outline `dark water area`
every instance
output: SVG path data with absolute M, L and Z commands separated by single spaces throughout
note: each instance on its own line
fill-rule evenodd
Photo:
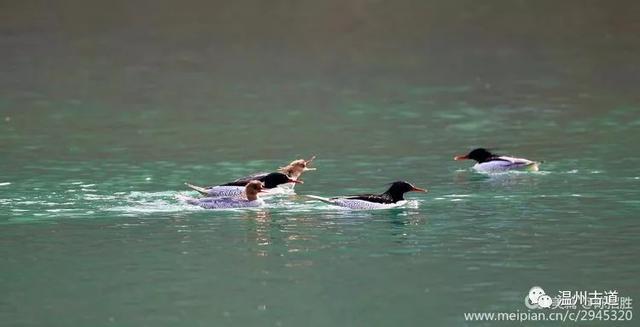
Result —
M 107 3 L 76 1 L 28 2 L 4 2 L 0 25 L 2 33 L 2 89 L 5 96 L 15 100 L 46 98 L 95 102 L 96 98 L 107 104 L 141 107 L 176 104 L 181 110 L 215 108 L 236 97 L 240 87 L 252 92 L 268 92 L 282 98 L 290 91 L 309 104 L 322 106 L 323 92 L 307 84 L 315 82 L 356 92 L 387 88 L 389 82 L 399 83 L 485 87 L 486 96 L 516 96 L 524 90 L 545 85 L 553 92 L 589 93 L 593 88 L 606 90 L 616 97 L 634 98 L 640 69 L 636 59 L 640 44 L 639 5 L 633 1 L 502 1 L 487 3 L 472 1 L 268 1 L 198 1 L 179 2 L 163 1 L 111 2 Z M 314 90 L 305 92 L 304 84 Z
M 521 298 L 536 284 L 549 291 L 617 289 L 622 296 L 639 297 L 637 256 L 640 206 L 640 96 L 640 3 L 633 1 L 358 1 L 0 1 L 0 325 L 12 326 L 289 326 L 490 325 L 464 321 L 463 312 L 526 311 Z M 213 184 L 258 171 L 272 170 L 294 159 L 315 155 L 317 171 L 306 173 L 294 196 L 278 197 L 259 210 L 210 212 L 176 201 L 176 195 L 189 194 L 182 182 Z M 305 194 L 328 196 L 378 191 L 399 178 L 430 189 L 425 195 L 412 195 L 406 208 L 373 212 L 345 212 L 308 199 Z M 540 172 L 484 176 L 451 159 L 478 145 L 544 162 Z
M 638 101 L 640 29 L 638 4 L 632 1 L 607 2 L 603 1 L 507 1 L 485 4 L 469 1 L 405 1 L 397 3 L 385 1 L 355 1 L 313 2 L 279 1 L 264 3 L 245 1 L 221 2 L 115 2 L 103 3 L 78 1 L 32 2 L 5 2 L 1 11 L 0 89 L 2 111 L 36 138 L 41 125 L 62 124 L 56 138 L 85 137 L 96 132 L 125 132 L 130 138 L 145 139 L 140 133 L 145 123 L 154 124 L 154 111 L 167 112 L 176 128 L 188 128 L 194 121 L 229 122 L 239 125 L 284 111 L 298 111 L 331 116 L 348 108 L 369 104 L 394 109 L 416 103 L 426 112 L 448 107 L 544 107 L 568 112 L 565 120 L 574 119 L 575 112 L 600 115 L 614 108 L 634 106 Z M 160 156 L 166 144 L 147 139 L 141 147 L 151 147 Z M 61 108 L 81 118 L 79 125 L 62 116 Z M 239 122 L 227 112 L 240 110 L 246 113 Z M 4 137 L 5 149 L 13 152 L 13 141 Z M 213 137 L 216 129 L 211 127 L 205 137 Z M 321 121 L 324 126 L 336 125 L 335 121 Z M 199 141 L 175 139 L 172 143 Z M 75 154 L 63 153 L 64 159 Z

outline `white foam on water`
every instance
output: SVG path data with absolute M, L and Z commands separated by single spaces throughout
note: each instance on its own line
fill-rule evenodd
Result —
M 177 201 L 176 197 L 179 193 L 174 191 L 152 192 L 146 192 L 134 191 L 124 195 L 98 196 L 84 195 L 91 200 L 103 201 L 101 200 L 117 201 L 116 205 L 108 205 L 102 206 L 101 210 L 113 212 L 134 213 L 160 213 L 177 212 L 199 210 L 203 210 L 202 208 Z
M 474 195 L 468 194 L 452 194 L 448 195 L 443 195 L 443 197 L 448 198 L 462 198 L 471 197 Z
M 171 191 L 149 192 L 140 191 L 122 192 L 107 194 L 100 194 L 81 192 L 74 190 L 67 190 L 57 195 L 51 193 L 32 199 L 22 198 L 0 199 L 1 203 L 7 203 L 14 207 L 10 209 L 15 215 L 28 214 L 37 217 L 46 217 L 50 218 L 59 217 L 91 216 L 101 212 L 113 212 L 123 216 L 135 217 L 157 213 L 201 212 L 261 212 L 273 210 L 279 212 L 289 214 L 316 212 L 344 212 L 348 209 L 308 200 L 301 196 L 288 192 L 273 195 L 265 198 L 266 203 L 263 207 L 251 208 L 205 209 L 198 206 L 188 204 L 178 199 L 178 195 L 185 192 Z M 420 200 L 413 199 L 397 206 L 392 206 L 387 209 L 419 208 Z

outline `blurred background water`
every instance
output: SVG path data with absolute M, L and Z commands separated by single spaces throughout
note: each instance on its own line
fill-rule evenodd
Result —
M 245 326 L 295 326 L 482 325 L 463 321 L 463 312 L 525 310 L 521 299 L 534 284 L 548 291 L 617 289 L 623 295 L 638 298 L 639 166 L 640 5 L 632 1 L 493 1 L 349 1 L 53 1 L 3 1 L 0 6 L 0 321 L 9 326 Z M 387 183 L 402 178 L 431 191 L 424 195 L 416 194 L 407 208 L 372 212 L 345 212 L 296 196 L 279 198 L 260 210 L 215 212 L 184 206 L 174 196 L 187 192 L 182 183 L 214 184 L 257 171 L 272 170 L 297 158 L 315 155 L 317 171 L 305 174 L 297 194 L 334 195 L 382 191 Z M 478 145 L 544 162 L 541 173 L 482 176 L 469 171 L 470 164 L 451 160 Z

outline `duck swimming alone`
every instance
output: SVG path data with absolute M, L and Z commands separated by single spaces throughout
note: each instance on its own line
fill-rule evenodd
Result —
M 190 204 L 196 205 L 206 209 L 223 209 L 240 208 L 259 207 L 264 205 L 264 201 L 258 197 L 258 193 L 263 192 L 264 183 L 255 180 L 249 182 L 243 189 L 244 197 L 208 197 L 196 199 L 187 197 L 181 199 Z
M 453 160 L 465 160 L 469 159 L 478 162 L 472 167 L 479 172 L 504 172 L 514 170 L 539 171 L 539 162 L 532 161 L 527 159 L 497 155 L 492 153 L 488 150 L 483 148 L 477 148 L 468 153 L 467 155 L 455 156 Z
M 388 190 L 381 194 L 367 194 L 342 197 L 324 198 L 319 196 L 307 195 L 308 197 L 330 204 L 351 209 L 371 210 L 372 209 L 387 209 L 397 207 L 405 204 L 404 194 L 408 192 L 427 192 L 427 190 L 416 187 L 405 181 L 397 181 L 392 183 Z
M 282 173 L 275 172 L 254 178 L 253 180 L 240 179 L 232 182 L 210 187 L 201 187 L 186 183 L 185 184 L 190 188 L 208 197 L 235 197 L 243 195 L 245 190 L 245 186 L 249 184 L 251 181 L 255 180 L 263 183 L 263 188 L 268 189 L 273 189 L 283 184 L 292 183 L 304 183 L 301 181 L 295 180 Z

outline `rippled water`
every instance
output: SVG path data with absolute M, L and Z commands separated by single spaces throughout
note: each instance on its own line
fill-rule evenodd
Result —
M 235 133 L 235 127 L 215 125 L 207 131 L 176 128 L 175 139 L 195 139 L 210 134 L 191 149 L 164 145 L 163 153 L 149 153 L 151 159 L 144 160 L 144 149 L 128 154 L 137 142 L 155 144 L 156 138 L 122 139 L 120 144 L 108 144 L 100 139 L 119 134 L 109 129 L 84 141 L 63 140 L 68 148 L 46 138 L 52 130 L 24 133 L 19 112 L 6 125 L 2 136 L 14 139 L 10 159 L 2 163 L 3 317 L 18 324 L 39 324 L 53 316 L 62 325 L 121 323 L 135 325 L 194 323 L 297 325 L 308 322 L 314 325 L 344 324 L 409 325 L 425 319 L 461 325 L 463 311 L 522 309 L 520 297 L 533 284 L 555 289 L 615 288 L 628 293 L 637 292 L 637 220 L 639 191 L 638 156 L 615 159 L 625 146 L 588 141 L 586 129 L 603 128 L 604 121 L 633 114 L 621 110 L 603 117 L 574 119 L 570 124 L 584 131 L 585 138 L 555 138 L 561 131 L 543 126 L 560 121 L 567 113 L 553 110 L 543 115 L 527 109 L 511 109 L 530 118 L 517 135 L 493 127 L 491 138 L 511 152 L 546 161 L 541 172 L 483 176 L 468 170 L 469 164 L 451 161 L 452 156 L 479 142 L 471 136 L 486 125 L 495 127 L 510 111 L 488 108 L 490 119 L 467 107 L 426 112 L 414 103 L 402 112 L 371 106 L 372 113 L 343 113 L 335 130 L 321 139 L 314 138 L 315 120 L 293 124 L 293 146 L 270 142 L 249 142 L 241 149 L 216 143 L 215 135 Z M 179 203 L 174 196 L 188 192 L 181 182 L 214 183 L 255 171 L 273 169 L 296 157 L 318 154 L 315 172 L 306 173 L 296 195 L 270 199 L 265 209 L 212 212 Z M 386 182 L 403 178 L 430 190 L 429 194 L 410 194 L 411 202 L 406 208 L 371 212 L 348 212 L 305 199 L 302 194 L 333 195 L 383 191 Z M 51 146 L 72 154 L 73 161 L 36 154 Z M 165 125 L 139 129 L 151 134 L 172 125 L 168 112 L 156 112 L 157 122 L 166 121 Z M 284 138 L 270 133 L 270 124 L 253 125 L 250 136 Z M 619 120 L 607 133 L 626 134 L 636 122 Z M 41 114 L 61 117 L 61 124 L 74 122 L 72 109 Z M 375 115 L 376 109 L 388 117 L 366 123 L 361 116 Z M 382 128 L 384 120 L 395 121 L 389 128 Z
M 638 67 L 633 35 L 623 33 L 601 39 L 598 31 L 611 29 L 595 24 L 587 41 L 579 32 L 590 24 L 565 26 L 553 18 L 549 31 L 564 30 L 565 40 L 548 31 L 514 25 L 514 33 L 541 37 L 521 44 L 511 39 L 499 21 L 476 32 L 469 24 L 490 19 L 479 10 L 469 10 L 468 23 L 447 6 L 436 7 L 453 21 L 436 18 L 429 29 L 395 17 L 389 31 L 381 33 L 378 8 L 375 3 L 358 5 L 354 39 L 347 34 L 328 37 L 297 19 L 293 24 L 302 30 L 282 41 L 277 11 L 248 10 L 259 26 L 213 31 L 210 39 L 193 36 L 210 25 L 191 8 L 195 23 L 182 16 L 144 16 L 128 29 L 119 30 L 120 14 L 72 6 L 91 19 L 79 19 L 76 12 L 42 11 L 42 18 L 29 8 L 15 9 L 0 40 L 5 47 L 0 107 L 0 320 L 9 326 L 242 326 L 315 326 L 464 325 L 463 312 L 524 310 L 522 297 L 534 284 L 550 290 L 618 289 L 624 295 L 640 298 L 638 250 L 640 187 L 640 105 L 636 92 Z M 296 158 L 315 156 L 317 171 L 306 173 L 296 195 L 268 199 L 265 209 L 209 211 L 179 203 L 175 196 L 190 193 L 182 183 L 215 184 L 258 171 L 270 171 Z M 376 211 L 345 211 L 305 198 L 305 194 L 324 196 L 383 191 L 387 183 L 401 179 L 430 190 L 425 194 L 410 193 L 407 207 Z M 543 162 L 540 172 L 482 175 L 469 170 L 471 163 L 451 159 L 478 145 Z M 337 18 L 338 29 L 352 26 L 323 8 L 317 16 Z M 601 23 L 599 11 L 587 12 L 584 21 Z M 398 8 L 401 17 L 417 17 L 406 8 Z M 454 30 L 466 36 L 461 39 L 443 37 Z M 379 40 L 398 47 L 378 50 Z M 334 21 L 315 21 L 322 26 L 334 28 Z M 332 41 L 318 46 L 305 38 Z M 424 31 L 397 36 L 405 28 Z M 525 10 L 514 12 L 514 20 L 527 16 Z M 235 27 L 219 15 L 213 21 Z M 434 42 L 419 48 L 423 36 Z M 276 46 L 254 40 L 278 40 Z

